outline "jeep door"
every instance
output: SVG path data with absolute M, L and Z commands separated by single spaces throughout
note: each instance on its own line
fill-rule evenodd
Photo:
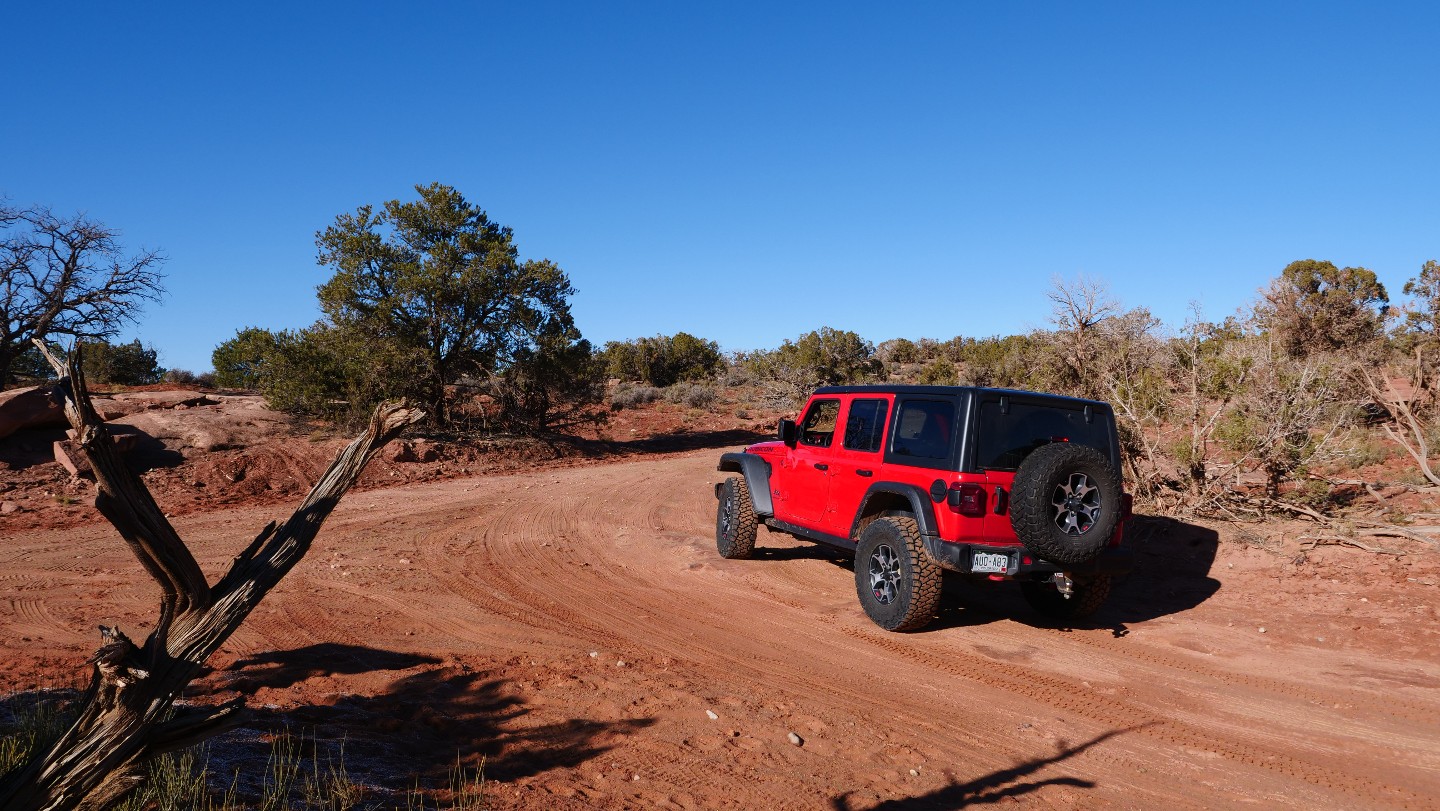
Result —
M 833 442 L 841 408 L 841 400 L 837 397 L 826 397 L 812 400 L 799 424 L 797 442 L 794 448 L 789 449 L 781 463 L 782 471 L 778 496 L 777 518 L 819 529 L 827 505 L 831 480 L 830 467 L 834 457 Z
M 824 530 L 833 535 L 848 537 L 856 513 L 882 462 L 881 454 L 894 395 L 879 394 L 872 396 L 856 396 L 850 399 L 842 417 L 843 429 L 839 447 L 835 452 L 830 468 L 831 480 L 827 511 L 825 515 Z

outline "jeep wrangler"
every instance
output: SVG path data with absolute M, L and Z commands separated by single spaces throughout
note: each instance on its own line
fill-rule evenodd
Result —
M 718 470 L 737 474 L 717 483 L 716 545 L 722 558 L 752 558 L 759 526 L 853 553 L 857 595 L 867 615 L 882 628 L 899 632 L 921 628 L 934 618 L 940 598 L 944 570 L 991 581 L 1018 581 L 1024 598 L 1038 612 L 1060 620 L 1078 619 L 1096 611 L 1109 594 L 1112 577 L 1130 570 L 1133 556 L 1121 543 L 1131 504 L 1118 476 L 1120 453 L 1113 411 L 1102 402 L 1030 392 L 970 387 L 875 385 L 819 388 L 810 398 L 799 421 L 781 419 L 777 439 L 722 455 Z

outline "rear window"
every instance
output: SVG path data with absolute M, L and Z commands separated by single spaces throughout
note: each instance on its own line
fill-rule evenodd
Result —
M 885 421 L 888 414 L 888 401 L 880 399 L 856 399 L 851 403 L 846 422 L 843 446 L 849 450 L 872 452 L 880 450 L 883 437 Z
M 1039 405 L 1011 402 L 1007 414 L 1001 412 L 999 401 L 987 401 L 980 405 L 976 465 L 980 469 L 1007 471 L 1015 471 L 1032 450 L 1052 442 L 1066 441 L 1096 448 L 1109 457 L 1111 448 L 1109 421 L 1101 412 L 1094 412 L 1092 422 L 1086 423 L 1083 408 L 1064 408 L 1053 405 Z

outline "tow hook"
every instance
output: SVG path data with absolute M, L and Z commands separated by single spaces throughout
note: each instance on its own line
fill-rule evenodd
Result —
M 1067 573 L 1059 572 L 1053 575 L 1052 581 L 1059 592 L 1065 599 L 1071 599 L 1074 593 L 1073 582 Z

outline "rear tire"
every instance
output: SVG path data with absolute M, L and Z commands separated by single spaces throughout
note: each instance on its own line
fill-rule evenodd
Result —
M 1027 603 L 1039 613 L 1049 618 L 1061 620 L 1077 620 L 1091 616 L 1101 608 L 1111 592 L 1111 577 L 1105 574 L 1081 579 L 1077 578 L 1073 580 L 1071 597 L 1067 598 L 1049 581 L 1022 581 L 1020 585 L 1022 594 Z
M 717 513 L 716 536 L 717 550 L 723 559 L 751 559 L 756 541 L 758 524 L 746 481 L 743 477 L 728 477 L 722 485 Z
M 942 571 L 927 556 L 916 522 L 912 517 L 881 517 L 870 523 L 861 534 L 855 558 L 855 578 L 858 598 L 867 615 L 879 626 L 889 631 L 909 631 L 923 627 L 935 618 L 942 590 Z

